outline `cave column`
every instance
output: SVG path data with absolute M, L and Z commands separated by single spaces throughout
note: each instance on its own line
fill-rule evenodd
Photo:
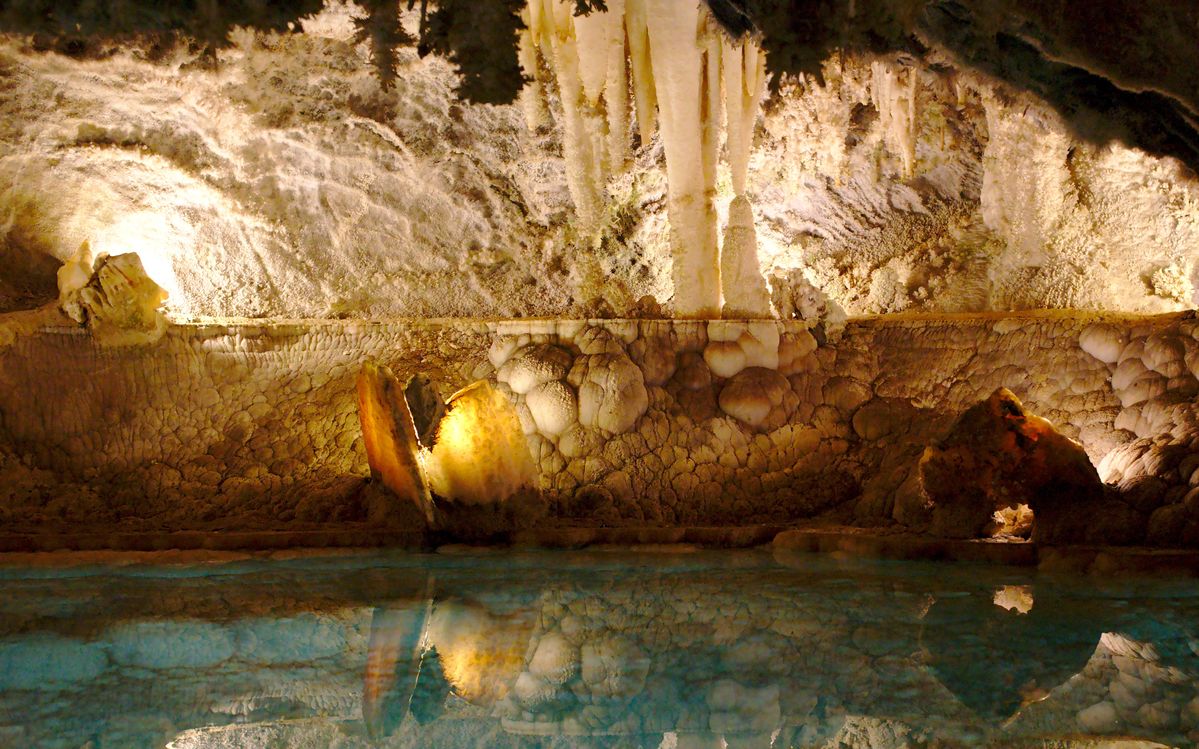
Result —
M 752 206 L 746 194 L 749 155 L 752 149 L 754 126 L 764 83 L 764 56 L 750 39 L 736 43 L 723 39 L 723 77 L 726 117 L 726 150 L 735 196 L 729 207 L 722 248 L 720 270 L 724 303 L 723 316 L 727 318 L 773 318 L 769 294 L 759 266 Z
M 695 0 L 628 0 L 630 6 L 643 5 L 653 66 L 653 75 L 668 176 L 668 211 L 670 220 L 675 312 L 682 317 L 705 318 L 719 316 L 721 298 L 717 219 L 713 202 L 715 187 L 715 134 L 712 121 L 719 114 L 711 111 L 710 86 L 720 84 L 710 78 L 710 28 L 707 15 Z

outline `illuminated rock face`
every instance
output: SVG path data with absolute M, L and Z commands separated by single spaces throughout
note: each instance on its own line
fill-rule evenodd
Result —
M 534 483 L 534 472 L 518 418 L 510 402 L 495 388 L 487 382 L 477 382 L 455 394 L 447 401 L 447 412 L 437 431 L 437 437 L 426 464 L 431 488 L 435 494 L 452 502 L 468 505 L 488 505 L 501 504 Z
M 886 319 L 850 322 L 838 340 L 821 344 L 797 321 L 527 321 L 171 327 L 157 344 L 113 350 L 69 329 L 20 335 L 0 350 L 0 511 L 11 529 L 35 530 L 67 522 L 80 529 L 117 524 L 140 531 L 193 527 L 216 511 L 250 529 L 317 523 L 373 522 L 357 497 L 371 472 L 359 419 L 356 379 L 364 358 L 382 361 L 401 378 L 421 372 L 445 391 L 482 380 L 492 392 L 485 400 L 510 415 L 492 423 L 483 408 L 455 425 L 451 406 L 426 466 L 431 490 L 499 529 L 542 515 L 578 524 L 746 524 L 796 521 L 835 508 L 856 522 L 929 528 L 917 467 L 926 447 L 948 435 L 956 418 L 1002 386 L 1018 394 L 1028 410 L 1051 420 L 1063 436 L 1078 440 L 1108 486 L 1103 500 L 1121 503 L 1124 514 L 1075 512 L 1069 504 L 1055 527 L 1048 505 L 1036 510 L 1039 533 L 1058 527 L 1068 538 L 1175 545 L 1194 537 L 1193 377 L 1188 369 L 1166 380 L 1158 396 L 1125 378 L 1134 361 L 1172 372 L 1183 366 L 1196 323 L 1185 317 L 1144 318 L 1045 315 L 942 320 Z M 719 372 L 704 359 L 712 343 L 732 343 L 755 363 Z M 1097 359 L 1088 350 L 1112 357 L 1095 340 L 1123 342 L 1113 363 Z M 512 502 L 494 504 L 502 494 L 528 481 Z M 774 341 L 773 364 L 765 358 L 767 341 Z
M 937 535 L 971 537 L 981 535 L 994 512 L 1028 504 L 1036 515 L 1034 537 L 1040 540 L 1073 541 L 1088 540 L 1085 532 L 1074 537 L 1060 525 L 1074 514 L 1082 526 L 1089 521 L 1098 525 L 1099 517 L 1090 517 L 1103 499 L 1103 484 L 1081 445 L 1058 432 L 1049 421 L 1027 412 L 1018 398 L 1005 388 L 999 388 L 987 399 L 964 412 L 941 442 L 927 448 L 919 463 L 920 484 L 933 505 L 932 532 Z M 1126 510 L 1124 520 L 1135 513 Z
M 59 271 L 59 307 L 73 320 L 88 327 L 98 342 L 104 345 L 121 346 L 155 341 L 163 335 L 168 323 L 161 310 L 168 294 L 146 274 L 138 255 L 130 253 L 112 256 L 100 255 L 93 263 L 89 247 L 85 244 Z
M 249 317 L 586 316 L 590 299 L 606 298 L 619 316 L 650 294 L 670 313 L 760 317 L 765 276 L 780 316 L 803 279 L 850 313 L 995 310 L 1059 307 L 1157 312 L 1189 306 L 1199 229 L 1195 180 L 1176 164 L 1117 144 L 1101 148 L 1074 140 L 1069 125 L 1037 98 L 952 66 L 926 67 L 907 58 L 845 54 L 826 60 L 818 81 L 789 82 L 762 107 L 762 54 L 751 44 L 733 44 L 708 21 L 702 3 L 628 1 L 576 18 L 570 1 L 533 2 L 520 54 L 532 81 L 521 106 L 475 107 L 455 100 L 453 74 L 444 61 L 403 50 L 397 91 L 383 95 L 366 72 L 347 7 L 334 2 L 300 34 L 267 39 L 240 32 L 215 70 L 189 64 L 186 52 L 157 65 L 124 50 L 97 64 L 32 53 L 18 42 L 0 40 L 0 76 L 9 95 L 0 176 L 14 188 L 0 197 L 7 261 L 0 271 L 0 298 L 21 295 L 0 309 L 32 304 L 53 284 L 53 269 L 89 238 L 96 253 L 137 252 L 176 313 Z
M 430 527 L 470 522 L 460 516 L 466 508 L 505 508 L 520 493 L 528 494 L 536 480 L 519 419 L 511 403 L 487 381 L 478 381 L 452 395 L 446 404 L 422 404 L 440 417 L 428 425 L 425 441 L 419 437 L 408 397 L 435 397 L 430 388 L 414 387 L 421 379 L 413 378 L 405 389 L 388 368 L 369 361 L 357 377 L 358 411 L 372 479 L 403 502 L 415 507 Z M 373 512 L 379 521 L 403 519 L 403 513 Z

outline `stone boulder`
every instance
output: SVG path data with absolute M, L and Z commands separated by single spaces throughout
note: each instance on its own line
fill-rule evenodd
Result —
M 168 323 L 161 309 L 168 294 L 147 275 L 138 255 L 131 253 L 110 256 L 102 254 L 92 262 L 90 248 L 84 243 L 80 250 L 59 269 L 59 307 L 72 319 L 87 326 L 99 344 L 107 346 L 122 346 L 156 342 L 165 333 Z
M 1131 508 L 1115 500 L 1105 500 L 1104 486 L 1081 444 L 1060 433 L 1049 421 L 1028 412 L 1018 398 L 1006 388 L 998 388 L 989 398 L 963 412 L 940 443 L 927 447 L 919 462 L 918 472 L 921 488 L 932 506 L 931 533 L 942 536 L 970 538 L 983 535 L 996 512 L 1026 504 L 1035 515 L 1033 540 L 1052 543 L 1093 542 L 1120 542 L 1107 531 L 1102 518 L 1120 517 Z

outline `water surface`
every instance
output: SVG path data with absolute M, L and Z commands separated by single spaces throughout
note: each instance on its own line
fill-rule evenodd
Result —
M 1191 746 L 1199 736 L 1199 587 L 1194 581 L 1055 577 L 1024 570 L 966 565 L 845 560 L 815 555 L 774 556 L 764 552 L 505 552 L 470 554 L 377 553 L 196 565 L 0 569 L 0 747 L 692 747 L 1093 746 L 1096 739 Z

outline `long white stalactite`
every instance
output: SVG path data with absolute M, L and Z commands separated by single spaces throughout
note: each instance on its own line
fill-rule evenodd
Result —
M 642 144 L 649 144 L 657 127 L 665 152 L 676 314 L 687 317 L 719 317 L 724 303 L 726 316 L 771 317 L 769 298 L 758 268 L 751 207 L 745 194 L 749 157 L 764 79 L 764 57 L 752 40 L 730 40 L 700 0 L 608 0 L 608 11 L 575 17 L 572 0 L 530 0 L 521 42 L 521 62 L 533 82 L 525 94 L 530 126 L 540 124 L 544 105 L 537 75 L 537 53 L 554 72 L 562 105 L 562 130 L 568 182 L 580 224 L 585 230 L 595 228 L 602 218 L 606 180 L 628 166 L 633 111 Z M 736 195 L 722 259 L 715 203 L 718 159 L 722 131 Z

